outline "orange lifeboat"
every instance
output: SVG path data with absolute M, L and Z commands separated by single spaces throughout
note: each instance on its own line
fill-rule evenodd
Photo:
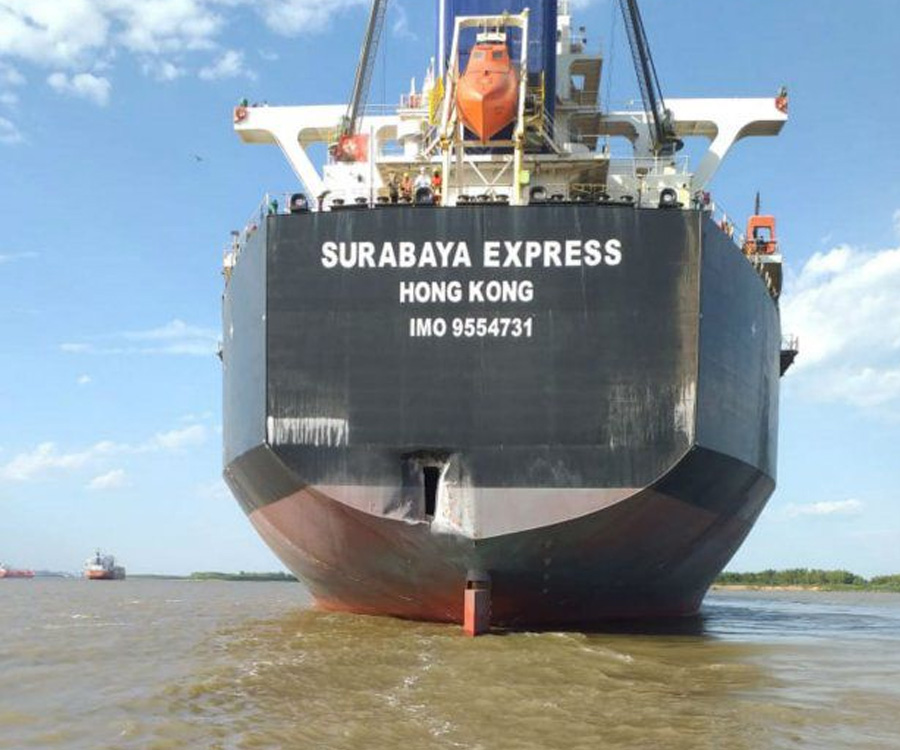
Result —
M 466 69 L 457 86 L 457 107 L 464 125 L 483 142 L 487 142 L 516 119 L 517 112 L 519 76 L 512 64 L 505 41 L 477 43 L 472 49 Z

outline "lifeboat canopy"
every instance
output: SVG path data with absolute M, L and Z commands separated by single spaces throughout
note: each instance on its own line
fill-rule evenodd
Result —
M 519 75 L 512 63 L 505 34 L 496 32 L 478 34 L 477 42 L 471 51 L 466 68 L 457 85 L 457 106 L 462 122 L 481 142 L 486 143 L 516 120 L 518 107 Z

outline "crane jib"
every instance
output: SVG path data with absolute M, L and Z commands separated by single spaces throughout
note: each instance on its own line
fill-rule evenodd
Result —
M 678 150 L 682 145 L 674 131 L 669 113 L 666 107 L 638 5 L 636 0 L 619 0 L 628 36 L 634 63 L 652 139 L 652 152 L 657 153 Z
M 342 135 L 350 136 L 356 133 L 358 129 L 359 120 L 367 102 L 370 84 L 387 8 L 388 0 L 373 0 L 372 6 L 361 51 L 353 89 L 342 129 Z

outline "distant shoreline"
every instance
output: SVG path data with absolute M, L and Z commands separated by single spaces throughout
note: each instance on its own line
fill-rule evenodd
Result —
M 138 574 L 128 575 L 131 579 L 159 580 L 198 581 L 261 582 L 274 582 L 297 583 L 297 579 L 291 574 L 279 572 L 257 573 L 244 572 L 236 573 L 229 573 L 212 571 L 210 572 L 195 572 L 185 576 L 160 574 Z
M 236 574 L 213 571 L 211 572 L 194 572 L 186 579 L 199 581 L 210 580 L 248 582 L 277 582 L 294 583 L 298 582 L 296 577 L 288 573 L 278 572 L 256 573 L 242 571 Z
M 869 579 L 845 570 L 801 569 L 776 570 L 770 569 L 759 572 L 723 572 L 712 585 L 712 590 L 730 591 L 813 591 L 830 592 L 843 591 L 900 593 L 900 575 L 889 575 L 875 576 Z
M 793 569 L 781 571 L 769 570 L 753 573 L 722 573 L 710 587 L 710 591 L 835 592 L 846 591 L 876 593 L 900 593 L 900 574 L 875 577 L 868 579 L 846 571 L 834 571 Z M 298 579 L 287 572 L 246 572 L 230 573 L 218 571 L 199 571 L 187 575 L 151 574 L 128 574 L 129 579 L 201 582 L 205 581 L 298 583 Z M 78 579 L 78 575 L 44 571 L 39 571 L 36 576 L 42 578 L 56 577 Z
M 784 592 L 815 592 L 819 593 L 840 592 L 879 593 L 900 593 L 900 589 L 881 586 L 825 585 L 764 585 L 742 584 L 721 584 L 715 583 L 710 587 L 710 591 L 719 591 L 724 592 L 735 591 Z
M 833 590 L 856 590 L 860 591 L 869 590 L 862 587 L 852 587 L 826 588 L 820 585 L 763 585 L 741 584 L 724 584 L 714 583 L 709 590 L 718 591 L 812 591 L 817 592 Z M 886 589 L 877 589 L 881 591 Z

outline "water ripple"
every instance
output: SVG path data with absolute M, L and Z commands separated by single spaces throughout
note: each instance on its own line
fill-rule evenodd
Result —
M 788 748 L 897 748 L 895 718 L 900 702 L 900 595 L 715 593 L 699 618 L 676 622 L 621 624 L 591 633 L 508 632 L 476 640 L 464 638 L 457 627 L 312 611 L 301 586 L 206 582 L 128 581 L 96 586 L 73 582 L 34 581 L 34 586 L 4 590 L 0 629 L 16 635 L 0 642 L 0 750 L 110 750 L 188 748 L 229 750 L 325 748 L 337 750 L 417 749 L 524 750 L 665 747 L 669 750 Z

